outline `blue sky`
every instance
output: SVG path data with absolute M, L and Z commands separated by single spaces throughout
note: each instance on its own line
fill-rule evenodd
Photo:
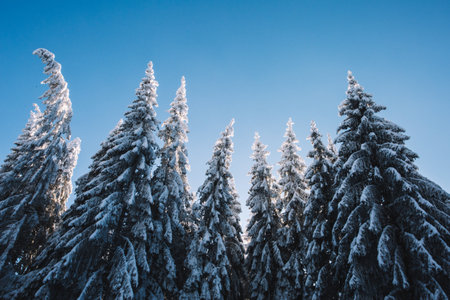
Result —
M 245 203 L 249 181 L 247 174 L 252 162 L 250 158 L 254 132 L 259 131 L 262 142 L 269 145 L 271 165 L 277 163 L 287 119 L 293 118 L 303 158 L 311 147 L 307 139 L 310 121 L 315 120 L 321 133 L 334 135 L 340 120 L 336 108 L 346 95 L 346 71 L 351 69 L 358 80 L 374 98 L 377 103 L 387 106 L 384 116 L 405 128 L 411 139 L 407 145 L 419 154 L 418 165 L 422 173 L 450 191 L 450 148 L 449 129 L 450 95 L 447 90 L 450 80 L 450 1 L 98 1 L 0 1 L 0 160 L 4 159 L 25 124 L 32 106 L 45 89 L 39 84 L 43 78 L 41 61 L 31 54 L 34 49 L 44 47 L 55 53 L 69 86 L 74 113 L 72 128 L 73 135 L 82 138 L 82 148 L 74 179 L 86 172 L 92 155 L 98 150 L 100 143 L 125 112 L 144 73 L 147 62 L 152 59 L 159 84 L 158 118 L 164 120 L 182 75 L 186 76 L 190 116 L 189 154 L 191 165 L 190 182 L 194 191 L 202 182 L 214 142 L 231 118 L 235 118 L 235 151 L 232 169 L 244 209 L 243 220 L 249 218 Z

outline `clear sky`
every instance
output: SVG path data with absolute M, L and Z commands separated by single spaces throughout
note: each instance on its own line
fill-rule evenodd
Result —
M 148 61 L 153 60 L 157 79 L 160 83 L 158 117 L 164 121 L 182 75 L 186 75 L 190 125 L 189 157 L 191 164 L 190 182 L 194 192 L 202 182 L 215 140 L 232 118 L 236 119 L 232 170 L 244 209 L 243 222 L 248 218 L 245 202 L 249 185 L 248 172 L 252 162 L 250 158 L 254 132 L 258 131 L 271 152 L 269 162 L 276 166 L 287 120 L 292 117 L 304 158 L 311 147 L 307 139 L 310 121 L 315 120 L 324 137 L 328 131 L 333 137 L 341 119 L 337 114 L 337 105 L 345 98 L 347 70 L 352 70 L 356 78 L 374 98 L 377 103 L 387 106 L 384 116 L 405 128 L 411 139 L 407 145 L 420 155 L 417 164 L 423 174 L 450 191 L 450 118 L 450 95 L 447 88 L 450 84 L 450 1 L 153 1 L 0 1 L 0 161 L 4 159 L 25 124 L 32 106 L 45 89 L 39 82 L 45 78 L 41 61 L 31 54 L 34 49 L 44 47 L 55 53 L 69 86 L 74 114 L 72 124 L 73 135 L 82 138 L 82 149 L 74 176 L 74 180 L 87 171 L 90 158 L 126 110 L 143 75 Z

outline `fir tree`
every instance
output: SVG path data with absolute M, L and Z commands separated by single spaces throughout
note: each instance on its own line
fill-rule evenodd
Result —
M 241 288 L 234 286 L 233 277 L 240 273 L 235 268 L 236 258 L 242 263 L 243 259 L 242 244 L 240 233 L 236 228 L 237 215 L 235 215 L 237 194 L 235 190 L 233 178 L 229 170 L 233 148 L 231 138 L 233 134 L 233 120 L 215 144 L 212 158 L 208 163 L 207 178 L 198 191 L 196 203 L 194 207 L 195 216 L 198 221 L 198 227 L 191 243 L 186 265 L 189 272 L 189 276 L 181 293 L 181 299 L 238 299 L 240 295 L 235 295 Z
M 314 148 L 308 153 L 308 157 L 312 159 L 312 163 L 308 168 L 305 175 L 310 189 L 310 194 L 304 212 L 304 225 L 307 230 L 306 235 L 307 235 L 308 243 L 304 260 L 306 272 L 304 298 L 309 299 L 330 299 L 334 296 L 334 291 L 331 285 L 331 270 L 330 265 L 332 226 L 332 217 L 327 209 L 333 195 L 333 169 L 331 161 L 334 157 L 334 153 L 330 151 L 330 147 L 326 148 L 322 142 L 320 134 L 313 120 L 311 123 L 311 134 L 309 138 Z
M 271 173 L 271 168 L 267 163 L 266 158 L 269 153 L 266 149 L 268 147 L 261 143 L 259 135 L 256 132 L 252 156 L 254 163 L 250 172 L 251 177 L 251 186 L 249 192 L 249 197 L 246 204 L 250 208 L 252 215 L 247 227 L 247 233 L 250 240 L 246 253 L 247 254 L 245 263 L 249 279 L 249 295 L 251 299 L 273 299 L 274 295 L 276 278 L 277 274 L 283 263 L 277 240 L 277 232 L 280 226 L 280 221 L 276 211 L 275 205 L 278 199 L 278 190 L 274 187 L 276 184 Z
M 189 226 L 189 208 L 193 199 L 187 179 L 187 172 L 189 168 L 186 146 L 188 129 L 187 125 L 188 121 L 187 115 L 188 109 L 186 95 L 185 80 L 182 76 L 181 84 L 171 105 L 169 118 L 164 122 L 159 135 L 164 142 L 164 146 L 160 149 L 159 154 L 162 163 L 156 170 L 152 180 L 152 190 L 154 202 L 157 209 L 154 217 L 163 229 L 160 235 L 154 237 L 155 242 L 160 244 L 159 252 L 155 256 L 155 263 L 159 270 L 158 275 L 160 284 L 164 289 L 166 295 L 174 296 L 183 283 L 183 267 L 188 242 Z
M 158 270 L 153 269 L 152 254 L 156 254 L 155 247 L 150 238 L 151 232 L 163 230 L 153 224 L 152 207 L 153 201 L 150 186 L 150 176 L 158 148 L 155 135 L 158 125 L 155 112 L 157 83 L 154 77 L 152 63 L 149 63 L 145 76 L 136 92 L 137 97 L 129 107 L 124 119 L 110 134 L 106 141 L 101 144 L 101 148 L 94 156 L 89 172 L 78 180 L 75 202 L 63 216 L 62 224 L 49 241 L 48 245 L 37 258 L 35 266 L 37 270 L 32 282 L 23 282 L 24 290 L 20 296 L 54 299 L 137 299 L 163 298 L 162 292 L 153 277 Z
M 300 148 L 292 127 L 293 123 L 289 118 L 285 135 L 286 140 L 282 145 L 280 150 L 281 154 L 280 169 L 279 168 L 280 179 L 278 183 L 281 193 L 281 197 L 282 208 L 281 212 L 282 226 L 279 231 L 278 238 L 284 264 L 278 272 L 275 299 L 296 299 L 301 298 L 303 287 L 303 262 L 304 248 L 306 242 L 303 225 L 303 212 L 308 193 L 304 175 L 306 166 L 303 160 L 299 155 Z
M 54 54 L 45 49 L 37 49 L 32 53 L 40 57 L 45 66 L 44 71 L 49 77 L 43 81 L 49 88 L 41 97 L 46 108 L 42 114 L 37 110 L 31 117 L 23 133 L 18 139 L 16 146 L 6 160 L 1 170 L 0 181 L 0 271 L 3 275 L 10 273 L 24 274 L 28 271 L 34 259 L 59 221 L 72 188 L 71 179 L 80 148 L 80 142 L 78 138 L 71 141 L 70 123 L 72 116 L 71 103 L 66 81 L 61 73 L 61 65 L 54 60 Z M 11 280 L 7 275 L 6 280 Z
M 399 126 L 376 115 L 385 108 L 374 103 L 371 96 L 365 92 L 349 71 L 349 85 L 346 98 L 340 106 L 339 114 L 346 117 L 339 127 L 336 141 L 341 144 L 336 164 L 339 168 L 336 178 L 338 185 L 332 207 L 337 207 L 337 219 L 333 229 L 333 242 L 336 247 L 335 271 L 337 282 L 340 286 L 340 296 L 344 298 L 429 299 L 447 299 L 449 292 L 448 281 L 450 270 L 448 259 L 450 252 L 449 218 L 450 208 L 440 199 L 428 197 L 416 181 L 420 176 L 413 162 L 418 156 L 405 146 L 405 141 L 409 138 Z
M 229 189 L 231 197 L 231 209 L 232 213 L 227 220 L 234 229 L 233 236 L 225 238 L 225 245 L 230 265 L 229 273 L 230 281 L 230 290 L 227 296 L 227 299 L 234 300 L 242 299 L 246 293 L 245 288 L 247 284 L 247 274 L 244 265 L 244 257 L 245 251 L 242 236 L 242 228 L 240 224 L 240 219 L 241 207 L 238 194 L 235 187 L 234 179 L 230 173 L 228 180 Z M 233 143 L 232 143 L 234 118 L 225 131 L 226 137 L 223 142 L 226 148 L 228 148 L 228 155 L 229 163 L 231 163 L 231 155 L 233 152 Z

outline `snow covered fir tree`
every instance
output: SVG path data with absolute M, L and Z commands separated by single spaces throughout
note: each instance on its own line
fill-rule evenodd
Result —
M 72 106 L 67 85 L 54 54 L 42 48 L 33 52 L 43 61 L 48 89 L 43 95 L 44 111 L 35 105 L 27 123 L 0 168 L 0 299 L 252 299 L 448 299 L 450 295 L 450 194 L 420 173 L 415 163 L 418 156 L 405 145 L 409 138 L 402 128 L 380 116 L 385 107 L 378 105 L 349 72 L 346 98 L 339 107 L 339 115 L 343 117 L 334 142 L 328 134 L 328 145 L 324 144 L 315 123 L 311 123 L 309 139 L 312 147 L 307 156 L 308 167 L 299 154 L 300 146 L 294 131 L 294 123 L 289 119 L 282 144 L 277 181 L 268 162 L 269 153 L 257 133 L 254 140 L 247 205 L 251 215 L 244 234 L 241 225 L 241 205 L 230 168 L 234 151 L 234 119 L 224 130 L 214 145 L 212 157 L 207 163 L 206 177 L 194 197 L 188 181 L 188 109 L 184 76 L 170 106 L 168 117 L 161 126 L 156 117 L 158 83 L 150 61 L 129 109 L 93 156 L 88 172 L 76 180 L 74 203 L 66 211 L 66 204 L 72 191 L 71 180 L 80 149 L 80 140 L 71 138 Z
M 333 194 L 333 170 L 332 161 L 335 156 L 333 152 L 333 144 L 329 137 L 329 143 L 327 149 L 322 142 L 321 136 L 314 121 L 311 122 L 311 133 L 309 137 L 313 148 L 307 155 L 312 161 L 305 174 L 310 192 L 304 212 L 304 221 L 305 235 L 308 242 L 305 248 L 304 262 L 306 275 L 304 282 L 304 298 L 309 299 L 333 299 L 334 291 L 331 284 L 331 270 L 330 266 L 331 254 L 331 239 L 333 215 L 329 214 L 329 207 Z
M 154 255 L 155 267 L 160 270 L 157 275 L 159 284 L 163 288 L 165 295 L 176 296 L 184 281 L 184 263 L 190 235 L 192 231 L 189 210 L 193 199 L 187 179 L 187 173 L 189 166 L 186 147 L 188 128 L 188 120 L 187 116 L 188 110 L 186 95 L 185 78 L 181 78 L 181 84 L 171 105 L 169 118 L 164 122 L 159 134 L 164 143 L 159 152 L 161 163 L 156 170 L 151 183 L 154 204 L 156 208 L 153 216 L 161 230 L 157 230 L 152 237 L 152 242 L 158 245 L 159 250 Z
M 15 274 L 22 274 L 27 272 L 37 254 L 45 244 L 49 235 L 53 232 L 61 214 L 65 209 L 66 202 L 72 190 L 71 178 L 80 149 L 80 142 L 78 138 L 71 140 L 70 124 L 72 117 L 72 111 L 67 84 L 61 72 L 61 65 L 55 61 L 55 55 L 46 49 L 37 49 L 32 53 L 39 57 L 45 65 L 44 72 L 49 77 L 41 83 L 48 86 L 48 90 L 41 96 L 46 109 L 41 114 L 37 104 L 22 134 L 17 139 L 16 145 L 6 159 L 0 170 L 0 277 L 0 285 L 6 286 Z
M 280 169 L 278 170 L 280 177 L 278 183 L 280 188 L 281 218 L 281 227 L 278 233 L 278 243 L 282 254 L 283 266 L 278 270 L 276 287 L 275 298 L 280 299 L 298 299 L 302 297 L 304 269 L 303 257 L 306 240 L 303 225 L 303 213 L 308 195 L 306 181 L 304 177 L 306 166 L 303 160 L 299 155 L 300 148 L 293 129 L 293 122 L 289 118 L 285 135 L 286 140 L 282 145 L 280 150 L 281 154 Z
M 243 274 L 242 267 L 244 256 L 240 228 L 236 227 L 239 221 L 237 214 L 236 199 L 237 195 L 234 185 L 234 181 L 229 169 L 233 150 L 233 144 L 231 139 L 233 135 L 233 120 L 227 127 L 215 144 L 212 158 L 208 163 L 205 182 L 201 185 L 197 193 L 197 199 L 193 209 L 193 214 L 197 224 L 194 236 L 191 243 L 186 261 L 186 266 L 189 274 L 179 299 L 243 299 L 243 290 L 241 286 L 244 282 L 239 276 Z
M 337 210 L 337 218 L 333 228 L 333 243 L 335 248 L 334 269 L 335 285 L 339 290 L 338 295 L 343 298 L 428 299 L 447 299 L 449 294 L 450 250 L 449 217 L 450 209 L 448 204 L 441 200 L 425 197 L 416 183 L 416 178 L 420 177 L 417 168 L 413 162 L 418 156 L 404 145 L 408 137 L 402 128 L 378 115 L 385 107 L 376 104 L 370 95 L 366 93 L 349 71 L 347 97 L 339 107 L 339 114 L 345 118 L 339 127 L 336 142 L 340 144 L 336 166 L 338 170 L 336 177 L 337 187 L 333 201 Z
M 280 227 L 280 220 L 275 207 L 279 197 L 278 193 L 279 189 L 276 182 L 271 173 L 272 167 L 268 165 L 267 160 L 269 153 L 266 149 L 266 145 L 262 144 L 259 134 L 256 132 L 253 147 L 252 145 L 253 152 L 252 156 L 254 163 L 249 174 L 251 177 L 251 185 L 248 198 L 246 204 L 250 208 L 252 215 L 247 227 L 247 233 L 250 241 L 247 247 L 245 262 L 249 280 L 249 295 L 250 299 L 273 299 L 275 291 L 277 274 L 283 265 L 283 262 L 278 244 L 277 233 Z

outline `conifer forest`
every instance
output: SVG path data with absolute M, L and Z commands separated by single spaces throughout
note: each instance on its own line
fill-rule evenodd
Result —
M 166 121 L 158 119 L 157 66 L 143 62 L 142 78 L 124 114 L 92 155 L 88 173 L 72 179 L 80 150 L 81 140 L 71 135 L 72 104 L 61 66 L 49 50 L 39 48 L 32 53 L 42 61 L 46 91 L 30 113 L 28 121 L 0 167 L 0 299 L 80 299 L 181 299 L 186 300 L 237 299 L 435 299 L 444 300 L 450 298 L 450 194 L 422 174 L 414 161 L 419 157 L 407 144 L 409 137 L 402 127 L 382 116 L 387 107 L 375 102 L 373 96 L 358 81 L 350 70 L 347 76 L 348 86 L 342 86 L 343 99 L 337 108 L 340 118 L 335 137 L 325 138 L 315 121 L 296 119 L 294 111 L 287 123 L 276 171 L 268 162 L 268 152 L 263 133 L 255 133 L 249 172 L 250 189 L 242 196 L 251 216 L 245 228 L 241 220 L 241 206 L 231 168 L 233 152 L 234 118 L 218 133 L 210 158 L 205 158 L 206 168 L 203 184 L 195 191 L 190 188 L 189 180 L 187 79 L 183 77 L 170 105 Z M 303 159 L 299 154 L 300 144 L 293 127 L 294 121 L 310 126 L 309 141 L 312 147 Z M 70 206 L 66 203 L 73 192 L 74 201 Z

